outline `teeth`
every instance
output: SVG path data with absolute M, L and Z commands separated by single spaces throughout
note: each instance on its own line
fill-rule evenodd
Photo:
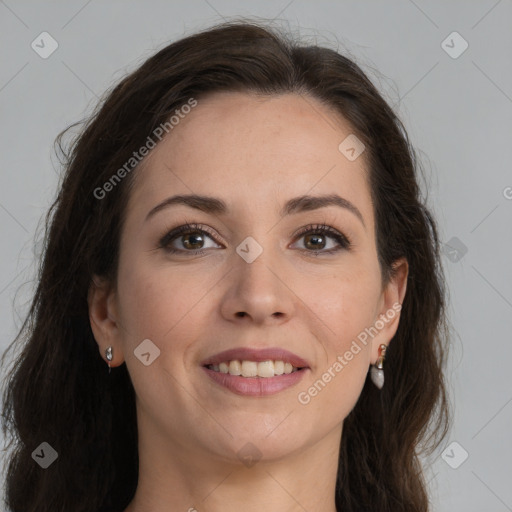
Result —
M 275 361 L 274 364 L 274 374 L 277 375 L 282 375 L 284 372 L 285 365 L 283 361 Z
M 234 360 L 229 363 L 229 373 L 232 375 L 238 376 L 242 374 L 242 370 L 240 361 L 236 360 Z
M 241 375 L 244 377 L 256 377 L 258 374 L 258 364 L 257 362 L 249 361 L 242 361 L 241 368 Z
M 259 362 L 245 360 L 241 361 L 237 360 L 233 360 L 207 366 L 212 370 L 223 373 L 228 373 L 231 375 L 247 377 L 257 377 L 264 378 L 273 377 L 277 375 L 288 374 L 299 370 L 297 367 L 293 367 L 291 363 L 280 360 L 273 361 L 271 360 Z
M 258 365 L 257 371 L 257 375 L 260 377 L 273 377 L 274 375 L 274 361 L 270 360 L 270 361 L 259 362 Z

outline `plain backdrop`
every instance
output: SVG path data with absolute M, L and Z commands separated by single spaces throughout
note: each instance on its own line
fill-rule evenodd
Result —
M 5 350 L 16 334 L 29 304 L 40 241 L 37 229 L 56 192 L 60 167 L 52 146 L 59 131 L 90 113 L 105 90 L 161 47 L 174 40 L 222 20 L 240 16 L 276 22 L 307 39 L 336 48 L 355 59 L 401 116 L 426 171 L 429 204 L 438 219 L 444 250 L 443 260 L 450 294 L 449 313 L 455 334 L 448 372 L 450 394 L 455 414 L 453 428 L 446 442 L 439 449 L 427 474 L 435 512 L 512 512 L 512 387 L 510 383 L 512 364 L 512 227 L 512 67 L 512 1 L 323 1 L 287 0 L 251 2 L 226 0 L 150 1 L 24 1 L 0 0 L 0 109 L 1 115 L 0 166 L 0 350 Z

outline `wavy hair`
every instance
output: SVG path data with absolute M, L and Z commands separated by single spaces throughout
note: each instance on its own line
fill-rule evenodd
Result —
M 219 91 L 244 91 L 267 95 L 294 93 L 315 98 L 347 119 L 357 137 L 365 143 L 376 226 L 377 250 L 384 284 L 393 276 L 393 262 L 404 256 L 409 263 L 409 275 L 399 325 L 386 354 L 386 385 L 380 391 L 367 379 L 356 405 L 345 420 L 340 448 L 335 501 L 339 511 L 424 512 L 431 509 L 420 455 L 425 451 L 432 453 L 449 431 L 450 417 L 444 375 L 448 341 L 444 283 L 436 224 L 427 207 L 418 183 L 420 165 L 402 123 L 355 61 L 330 48 L 300 43 L 275 28 L 240 19 L 211 27 L 165 46 L 110 89 L 69 146 L 56 199 L 47 213 L 43 255 L 40 262 L 34 298 L 20 331 L 7 350 L 18 347 L 21 353 L 8 373 L 3 398 L 2 429 L 11 439 L 6 482 L 6 506 L 13 512 L 92 512 L 123 511 L 135 494 L 138 477 L 138 459 L 135 393 L 125 364 L 108 373 L 90 328 L 87 295 L 94 274 L 116 281 L 120 234 L 128 197 L 137 170 L 128 173 L 112 192 L 99 200 L 94 192 L 112 177 L 157 128 L 191 97 L 198 99 Z M 30 456 L 44 440 L 58 452 L 58 462 L 43 471 Z M 57 137 L 60 147 L 67 128 Z

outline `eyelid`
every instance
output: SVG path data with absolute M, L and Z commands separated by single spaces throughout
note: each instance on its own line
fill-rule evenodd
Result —
M 313 223 L 306 226 L 302 227 L 295 231 L 292 235 L 293 238 L 312 232 L 323 231 L 328 234 L 330 233 L 334 235 L 340 235 L 347 239 L 347 241 L 350 241 L 348 237 L 344 233 L 324 222 L 322 223 Z
M 331 226 L 325 223 L 313 223 L 302 227 L 296 231 L 291 235 L 296 243 L 296 239 L 311 233 L 320 233 L 324 236 L 334 239 L 338 247 L 327 250 L 314 250 L 300 249 L 300 251 L 311 255 L 330 254 L 336 253 L 343 250 L 350 251 L 353 245 L 350 238 L 342 232 Z M 178 239 L 181 235 L 193 232 L 203 232 L 207 235 L 217 244 L 221 245 L 223 244 L 217 241 L 217 236 L 209 226 L 203 224 L 192 222 L 186 222 L 174 228 L 167 229 L 159 241 L 159 248 L 164 249 L 172 253 L 191 254 L 201 254 L 210 248 L 204 249 L 187 250 L 179 249 L 169 249 L 170 242 Z
M 299 238 L 307 234 L 314 233 L 322 233 L 322 235 L 335 239 L 339 246 L 336 249 L 311 251 L 302 250 L 307 253 L 316 254 L 331 254 L 343 249 L 346 250 L 351 250 L 353 246 L 351 238 L 341 231 L 325 223 L 318 224 L 318 223 L 308 225 L 298 230 L 292 235 L 294 239 Z
M 179 236 L 190 232 L 200 232 L 204 231 L 208 235 L 218 244 L 217 235 L 212 232 L 213 230 L 208 226 L 203 224 L 191 222 L 185 222 L 173 228 L 171 228 L 166 230 L 164 235 L 160 238 L 159 243 L 159 248 L 166 248 L 170 243 L 174 239 L 179 238 Z M 185 252 L 193 253 L 193 251 L 182 251 Z M 181 252 L 179 249 L 177 252 Z

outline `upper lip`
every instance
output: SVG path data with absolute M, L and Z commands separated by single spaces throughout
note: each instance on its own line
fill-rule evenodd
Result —
M 309 363 L 297 355 L 287 350 L 280 348 L 273 348 L 257 349 L 241 347 L 223 351 L 205 359 L 201 364 L 203 366 L 236 360 L 243 361 L 243 360 L 259 362 L 271 360 L 280 360 L 293 366 L 299 368 L 309 367 Z

